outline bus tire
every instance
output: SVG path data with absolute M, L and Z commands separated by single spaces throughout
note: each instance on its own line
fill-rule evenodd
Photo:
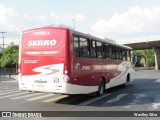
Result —
M 130 80 L 130 74 L 127 74 L 126 81 L 123 85 L 124 87 L 128 86 L 128 84 Z
M 102 96 L 104 94 L 105 90 L 105 84 L 103 79 L 101 78 L 100 82 L 99 83 L 97 94 L 97 97 Z

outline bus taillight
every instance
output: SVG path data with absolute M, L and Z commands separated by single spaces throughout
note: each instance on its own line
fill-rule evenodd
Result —
M 64 75 L 68 75 L 68 68 L 65 64 L 64 67 Z

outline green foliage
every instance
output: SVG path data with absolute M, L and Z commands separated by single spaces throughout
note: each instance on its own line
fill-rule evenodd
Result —
M 10 44 L 7 48 L 3 49 L 3 50 L 0 54 L 1 54 L 0 57 L 0 67 L 5 68 L 12 68 L 16 67 L 16 66 L 18 63 L 18 52 L 19 46 L 17 45 Z
M 137 66 L 155 66 L 155 60 L 154 53 L 153 49 L 148 49 L 144 50 L 135 50 L 134 53 L 137 57 L 138 55 L 139 60 L 138 58 Z

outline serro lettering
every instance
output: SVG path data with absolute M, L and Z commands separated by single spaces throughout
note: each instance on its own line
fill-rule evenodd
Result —
M 56 45 L 56 40 L 30 40 L 29 42 L 28 40 L 28 45 L 26 46 L 52 46 Z

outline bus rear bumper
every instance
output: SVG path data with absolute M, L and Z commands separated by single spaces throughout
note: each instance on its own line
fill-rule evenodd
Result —
M 98 90 L 98 86 L 86 86 L 76 85 L 68 83 L 63 83 L 59 84 L 55 84 L 54 87 L 53 85 L 51 89 L 51 87 L 37 86 L 32 86 L 34 85 L 30 86 L 28 84 L 28 86 L 26 85 L 20 86 L 19 89 L 25 91 L 40 92 L 45 92 L 59 94 L 87 94 L 92 93 Z

